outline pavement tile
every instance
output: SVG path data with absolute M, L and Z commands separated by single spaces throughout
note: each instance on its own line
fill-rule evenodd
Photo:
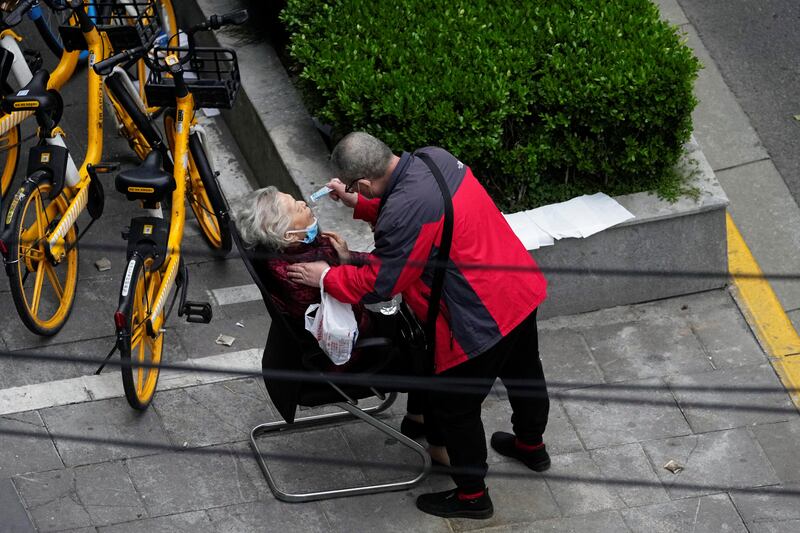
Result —
M 386 464 L 386 467 L 364 465 L 361 469 L 367 481 L 374 484 L 410 480 L 416 477 L 421 470 L 423 459 L 419 454 L 406 446 L 401 444 L 398 440 L 383 433 L 365 422 L 359 421 L 341 425 L 341 430 L 348 444 L 360 460 Z M 399 431 L 399 426 L 403 416 L 396 416 L 391 419 L 383 419 L 383 421 Z
M 600 367 L 607 383 L 679 374 L 700 372 L 712 368 L 699 341 L 686 320 L 679 317 L 662 316 L 647 320 L 610 325 L 602 324 L 580 329 L 589 346 L 594 359 Z
M 598 449 L 591 452 L 591 457 L 598 466 L 604 477 L 611 479 L 624 479 L 634 481 L 629 485 L 615 485 L 615 491 L 628 507 L 633 507 L 665 502 L 669 500 L 668 496 L 645 453 L 638 443 Z
M 514 524 L 557 517 L 560 515 L 558 506 L 544 479 L 541 475 L 532 472 L 521 464 L 515 463 L 494 464 L 490 470 L 490 476 L 486 481 L 495 509 L 494 516 L 488 520 L 450 519 L 450 523 L 454 531 L 469 531 L 485 527 Z
M 140 533 L 144 532 L 151 533 L 218 533 L 203 510 L 140 520 L 98 528 L 98 533 Z
M 80 501 L 76 489 L 76 481 L 73 469 L 61 469 L 44 472 L 21 475 L 14 478 L 14 482 L 38 531 L 45 532 L 79 528 L 93 526 L 91 516 Z
M 344 488 L 365 484 L 366 480 L 361 468 L 351 463 L 362 458 L 358 449 L 359 457 L 352 450 L 339 427 L 325 427 L 319 429 L 261 435 L 257 440 L 260 452 L 266 461 L 278 488 L 286 492 L 301 493 Z M 344 461 L 351 464 L 337 464 L 336 461 Z M 279 456 L 270 458 L 270 453 Z
M 254 379 L 240 379 L 206 385 L 160 392 L 155 399 L 153 405 L 163 422 L 166 432 L 172 441 L 181 445 L 186 442 L 188 447 L 197 447 L 244 440 L 248 438 L 250 431 L 255 425 L 277 419 L 267 398 L 263 386 Z
M 314 533 L 332 531 L 318 503 L 314 502 L 298 504 L 283 503 L 271 497 L 260 501 L 240 504 L 207 510 L 209 518 L 216 533 L 228 533 L 251 532 L 302 531 L 306 533 Z M 345 500 L 335 500 L 340 503 Z
M 773 424 L 768 424 L 752 427 L 751 430 L 773 467 L 782 483 L 795 482 L 800 482 L 800 455 L 797 451 L 797 444 L 800 440 L 800 420 L 796 415 L 792 421 Z
M 788 521 L 761 522 L 749 525 L 749 533 L 795 533 L 800 530 L 800 520 L 786 520 Z
M 564 516 L 573 516 L 626 507 L 624 503 L 617 494 L 615 489 L 601 482 L 604 476 L 592 459 L 588 452 L 577 453 L 552 456 L 552 465 L 549 473 L 566 479 L 550 478 L 547 474 L 543 476 L 551 490 L 559 509 Z
M 65 465 L 72 466 L 104 462 L 110 460 L 154 454 L 159 452 L 150 448 L 110 444 L 101 440 L 108 439 L 150 443 L 161 446 L 170 445 L 169 440 L 154 409 L 141 412 L 131 409 L 124 398 L 113 399 L 49 408 L 40 411 L 47 426 L 51 433 L 56 435 L 54 440 Z M 101 441 L 90 442 L 59 438 L 59 434 L 79 436 L 87 436 Z
M 250 474 L 242 464 L 252 459 L 241 454 L 241 449 L 226 445 L 204 448 L 199 452 L 192 450 L 128 459 L 127 466 L 132 480 L 142 498 L 150 516 L 166 515 L 254 501 L 257 497 L 257 492 Z
M 692 302 L 685 305 L 684 313 L 695 334 L 700 341 L 711 360 L 714 369 L 745 366 L 759 364 L 765 361 L 765 355 L 741 313 L 730 295 L 725 291 L 718 291 L 718 296 L 709 298 L 711 305 L 696 305 Z
M 99 464 L 80 467 L 74 469 L 75 486 L 78 497 L 91 518 L 93 525 L 99 526 L 140 519 L 148 515 L 138 495 L 124 466 L 121 462 L 109 462 Z
M 800 488 L 800 483 L 789 483 L 770 487 L 766 490 L 742 492 L 738 491 L 730 491 L 731 498 L 739 513 L 747 525 L 751 527 L 757 524 L 788 522 L 800 522 L 800 507 L 798 503 Z M 794 529 L 777 529 L 781 531 L 798 531 Z M 782 494 L 779 492 L 785 490 L 793 493 Z
M 56 360 L 45 362 L 41 360 L 13 358 L 13 354 L 11 357 L 0 357 L 0 390 L 8 388 L 32 384 L 72 378 L 85 374 L 75 363 Z M 32 351 L 52 355 L 65 353 L 62 347 L 60 345 Z
M 591 355 L 586 342 L 580 333 L 571 329 L 546 330 L 542 331 L 539 336 L 539 349 L 546 380 L 552 389 L 556 383 L 560 387 L 597 385 L 604 382 L 603 375 Z
M 567 417 L 561 402 L 557 399 L 551 397 L 549 418 L 544 437 L 548 452 L 552 454 L 559 454 L 583 451 L 583 446 L 578 436 Z M 511 417 L 512 411 L 508 401 L 490 399 L 483 403 L 482 418 L 487 441 L 488 455 L 487 463 L 491 464 L 511 461 L 508 457 L 502 456 L 492 449 L 488 442 L 494 432 L 499 431 L 512 432 Z
M 779 480 L 762 449 L 746 429 L 739 428 L 731 430 L 659 440 L 643 443 L 643 447 L 662 482 L 673 499 L 685 498 L 716 493 L 725 490 L 743 487 L 753 487 L 778 484 Z M 672 459 L 683 466 L 683 470 L 675 475 L 662 467 Z M 674 484 L 691 485 L 696 487 L 673 486 Z
M 579 516 L 559 518 L 488 528 L 475 531 L 481 533 L 622 533 L 630 531 L 618 511 L 606 511 Z
M 117 297 L 119 291 L 120 281 L 115 277 L 104 275 L 92 279 L 90 283 L 78 283 L 73 309 L 67 322 L 55 337 L 41 337 L 32 333 L 22 325 L 11 297 L 0 298 L 0 316 L 10 317 L 0 323 L 0 334 L 9 350 L 35 349 L 53 345 L 79 341 L 89 338 L 100 338 L 115 334 L 113 316 L 118 302 Z M 110 347 L 97 357 L 104 356 Z
M 684 533 L 689 531 L 714 533 L 723 531 L 733 533 L 739 532 L 747 533 L 748 530 L 734 507 L 727 494 L 719 494 L 710 496 L 676 501 L 661 504 L 622 510 L 623 518 L 632 531 L 646 531 L 650 533 Z
M 725 369 L 695 374 L 665 377 L 692 430 L 696 433 L 702 433 L 745 426 L 798 419 L 798 414 L 784 388 L 771 365 L 764 363 L 760 365 Z M 764 392 L 749 392 L 743 389 L 750 388 L 763 389 Z M 698 387 L 708 387 L 715 390 L 690 390 Z M 757 407 L 765 410 L 747 409 L 750 407 Z
M 4 479 L 0 478 L 0 510 L 2 510 L 2 530 L 11 533 L 35 533 L 35 529 L 28 516 L 17 491 L 13 483 L 10 479 Z
M 0 417 L 0 479 L 7 478 L 23 473 L 62 468 L 63 464 L 38 412 L 34 411 L 9 415 Z M 34 436 L 17 436 L 3 433 L 10 430 L 32 432 Z
M 660 379 L 649 379 L 626 383 L 630 388 L 601 386 L 568 391 L 563 394 L 562 403 L 586 448 L 591 449 L 661 438 L 691 434 L 690 429 L 671 394 Z
M 415 502 L 418 495 L 427 492 L 423 485 L 408 491 L 392 492 L 318 502 L 329 524 L 327 531 L 346 533 L 367 532 L 403 533 L 414 531 L 421 531 L 433 533 L 451 533 L 452 530 L 445 519 L 425 514 L 416 509 Z

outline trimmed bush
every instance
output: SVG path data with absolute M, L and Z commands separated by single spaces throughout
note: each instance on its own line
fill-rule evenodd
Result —
M 313 114 L 342 133 L 360 129 L 378 136 L 397 152 L 432 144 L 444 147 L 470 165 L 505 211 L 529 208 L 600 190 L 613 195 L 654 189 L 670 199 L 682 192 L 682 179 L 673 169 L 692 130 L 691 113 L 696 103 L 691 90 L 700 65 L 672 27 L 659 19 L 658 8 L 648 0 L 531 0 L 511 1 L 343 0 L 289 0 L 281 16 L 291 35 L 289 53 L 307 104 Z

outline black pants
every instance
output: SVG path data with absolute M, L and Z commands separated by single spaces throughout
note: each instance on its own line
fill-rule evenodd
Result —
M 514 434 L 526 444 L 540 444 L 547 423 L 549 411 L 549 401 L 538 349 L 538 336 L 535 310 L 525 320 L 489 350 L 440 374 L 441 377 L 477 378 L 481 385 L 470 385 L 471 391 L 450 391 L 445 380 L 440 390 L 427 391 L 425 399 L 426 432 L 430 443 L 443 443 L 446 447 L 452 467 L 457 470 L 452 476 L 458 488 L 465 492 L 477 492 L 485 488 L 484 479 L 488 469 L 486 439 L 481 417 L 481 405 L 491 390 L 497 376 L 503 380 L 513 412 L 511 420 Z M 522 386 L 512 380 L 530 380 L 529 384 Z

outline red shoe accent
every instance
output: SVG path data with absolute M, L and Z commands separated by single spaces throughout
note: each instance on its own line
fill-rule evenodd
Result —
M 478 492 L 469 494 L 458 492 L 457 497 L 458 495 L 458 499 L 462 501 L 469 500 L 477 499 L 485 494 L 485 489 Z
M 519 450 L 527 452 L 532 452 L 542 448 L 546 445 L 542 442 L 534 445 L 525 444 L 517 438 L 515 441 L 515 447 Z

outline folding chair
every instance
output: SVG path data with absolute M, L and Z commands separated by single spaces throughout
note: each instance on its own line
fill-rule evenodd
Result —
M 386 392 L 373 387 L 338 385 L 326 379 L 324 383 L 296 382 L 269 379 L 265 374 L 265 385 L 274 405 L 284 420 L 260 424 L 251 430 L 250 443 L 260 467 L 271 490 L 277 499 L 289 502 L 300 502 L 408 489 L 421 482 L 430 470 L 431 462 L 429 455 L 422 446 L 374 416 L 388 409 L 396 399 L 397 392 Z M 291 493 L 280 489 L 270 471 L 267 461 L 258 446 L 257 438 L 265 434 L 313 428 L 354 418 L 358 418 L 417 453 L 422 459 L 422 469 L 413 479 L 372 485 L 365 485 L 300 493 Z M 233 240 L 247 269 L 259 290 L 272 321 L 262 359 L 262 367 L 266 373 L 271 370 L 319 371 L 320 366 L 314 363 L 326 357 L 311 334 L 292 325 L 277 306 L 256 266 L 257 252 L 244 246 L 233 222 L 231 226 Z M 379 353 L 385 358 L 378 366 L 387 366 L 392 356 L 392 338 L 365 338 L 358 341 L 356 349 Z M 334 405 L 343 411 L 294 419 L 298 405 L 306 407 Z M 357 406 L 357 400 L 376 396 L 382 401 L 378 405 L 363 409 Z M 362 353 L 363 360 L 372 360 L 374 353 Z M 380 369 L 373 366 L 367 373 L 374 373 Z

